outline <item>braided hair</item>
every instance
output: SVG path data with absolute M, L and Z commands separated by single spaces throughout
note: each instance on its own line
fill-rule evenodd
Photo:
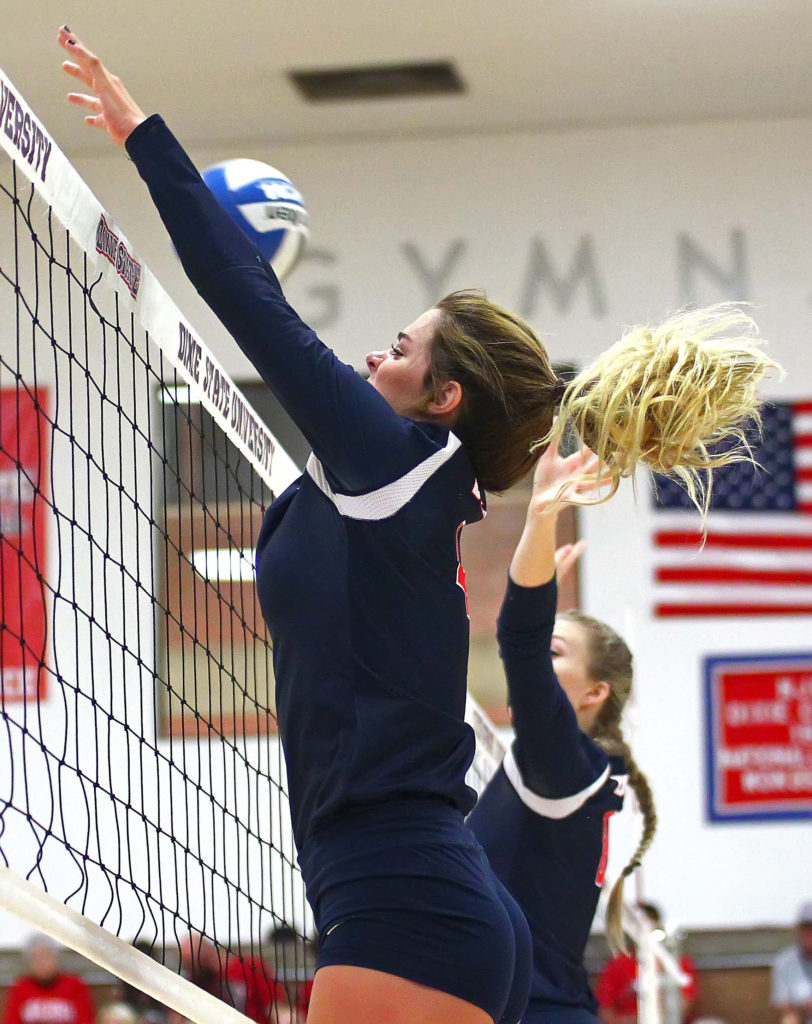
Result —
M 607 682 L 610 688 L 609 695 L 600 710 L 591 731 L 591 738 L 609 754 L 623 757 L 627 768 L 629 785 L 634 792 L 643 820 L 643 829 L 637 848 L 612 888 L 607 909 L 607 939 L 613 952 L 624 951 L 626 947 L 622 921 L 623 890 L 625 881 L 640 864 L 656 833 L 657 819 L 652 791 L 647 779 L 637 764 L 630 748 L 623 736 L 621 726 L 623 710 L 631 692 L 633 672 L 633 658 L 628 646 L 608 625 L 578 611 L 563 612 L 560 616 L 581 626 L 587 636 L 588 668 L 590 678 Z

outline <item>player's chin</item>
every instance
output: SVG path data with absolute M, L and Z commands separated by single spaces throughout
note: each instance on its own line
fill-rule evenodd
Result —
M 376 375 L 371 374 L 367 381 L 371 387 L 377 391 L 379 395 L 384 398 L 395 411 L 398 411 L 385 385 L 381 387 Z

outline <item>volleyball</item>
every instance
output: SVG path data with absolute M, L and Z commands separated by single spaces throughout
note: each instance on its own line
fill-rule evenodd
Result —
M 274 167 L 253 159 L 238 158 L 224 161 L 208 167 L 202 173 L 205 182 L 221 204 L 250 239 L 254 242 L 280 279 L 288 275 L 302 255 L 308 235 L 308 215 L 301 194 L 286 175 Z

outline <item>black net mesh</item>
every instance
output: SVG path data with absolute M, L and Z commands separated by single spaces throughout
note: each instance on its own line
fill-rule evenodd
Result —
M 258 1020 L 272 1019 L 286 1001 L 302 1003 L 311 963 L 310 925 L 290 831 L 282 758 L 276 732 L 270 646 L 254 592 L 253 551 L 270 491 L 140 328 L 125 301 L 91 263 L 9 159 L 0 154 L 0 700 L 0 861 L 116 935 L 150 950 L 157 959 L 176 967 L 181 948 L 184 971 Z

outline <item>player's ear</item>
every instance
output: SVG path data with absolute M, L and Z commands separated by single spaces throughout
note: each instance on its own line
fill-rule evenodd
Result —
M 433 415 L 443 416 L 458 411 L 462 398 L 462 388 L 458 381 L 449 380 L 444 382 L 437 388 L 428 404 L 427 411 Z
M 581 707 L 598 707 L 604 703 L 611 693 L 611 688 L 607 682 L 603 681 L 599 681 L 592 684 L 588 690 L 583 695 L 581 699 Z

